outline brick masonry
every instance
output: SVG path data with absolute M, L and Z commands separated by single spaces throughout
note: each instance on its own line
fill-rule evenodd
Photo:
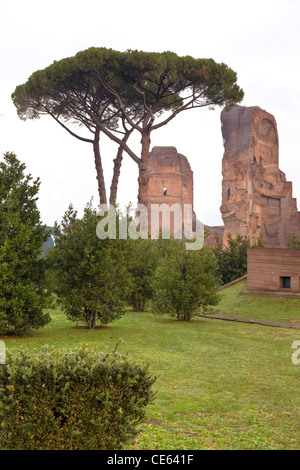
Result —
M 286 247 L 289 239 L 294 231 L 300 237 L 300 213 L 298 212 L 296 200 L 292 194 L 292 183 L 287 181 L 285 175 L 279 168 L 279 141 L 276 121 L 272 115 L 258 107 L 249 107 L 235 106 L 229 111 L 223 110 L 221 114 L 222 131 L 224 146 L 224 152 L 222 164 L 222 204 L 220 208 L 224 224 L 224 242 L 226 243 L 227 234 L 249 236 L 252 243 L 256 243 L 261 233 L 266 247 Z
M 300 295 L 300 250 L 281 249 L 275 248 L 268 249 L 250 248 L 247 254 L 247 290 L 249 293 L 254 292 L 265 292 L 276 293 L 286 296 L 296 294 Z

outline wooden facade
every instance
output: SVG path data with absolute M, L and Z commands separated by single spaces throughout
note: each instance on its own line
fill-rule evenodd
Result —
M 282 295 L 287 296 L 300 294 L 300 250 L 283 249 L 275 248 L 249 248 L 247 254 L 247 290 L 249 293 L 254 292 L 265 292 L 276 293 Z

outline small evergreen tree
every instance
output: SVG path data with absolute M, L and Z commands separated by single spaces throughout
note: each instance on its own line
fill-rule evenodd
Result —
M 300 239 L 298 235 L 294 232 L 293 233 L 290 238 L 289 238 L 287 247 L 290 249 L 300 249 Z
M 217 305 L 219 298 L 218 290 L 219 285 L 215 275 L 216 263 L 209 248 L 204 246 L 201 250 L 187 251 L 183 242 L 176 240 L 170 240 L 168 248 L 168 256 L 162 258 L 163 263 L 157 268 L 154 281 L 154 292 L 152 304 L 152 309 L 155 315 L 161 315 L 167 314 L 181 321 L 188 321 L 194 316 L 198 316 L 209 309 L 209 305 Z
M 53 272 L 52 277 L 52 284 L 57 295 L 59 303 L 69 319 L 78 322 L 85 323 L 89 329 L 95 328 L 97 322 L 104 325 L 123 315 L 125 311 L 125 302 L 130 286 L 130 279 L 126 267 L 126 251 L 124 245 L 127 241 L 117 239 L 113 240 L 108 239 L 100 240 L 96 234 L 96 229 L 99 218 L 96 211 L 89 203 L 85 208 L 83 218 L 78 218 L 77 213 L 71 205 L 63 217 L 61 225 L 56 224 L 54 229 L 55 237 L 55 247 L 49 251 L 48 259 Z
M 135 240 L 127 240 L 126 246 L 128 250 L 128 271 L 131 277 L 131 290 L 128 299 L 129 305 L 133 307 L 134 311 L 138 311 L 143 312 L 145 309 L 153 294 L 153 281 L 154 275 L 158 262 L 158 253 L 156 240 L 141 239 L 140 238 Z
M 217 261 L 217 273 L 222 285 L 226 284 L 247 274 L 247 249 L 251 246 L 250 239 L 237 234 L 235 238 L 229 233 L 227 236 L 227 244 L 223 249 L 221 239 L 216 239 L 218 245 L 213 250 L 213 252 Z
M 253 247 L 262 248 L 266 247 L 265 246 L 264 240 L 263 237 L 262 231 L 260 231 L 260 233 L 257 243 L 253 245 Z
M 47 304 L 47 293 L 45 287 L 45 262 L 42 258 L 42 247 L 48 236 L 46 226 L 41 225 L 40 216 L 36 203 L 40 184 L 39 179 L 33 180 L 31 175 L 25 176 L 25 165 L 20 162 L 14 153 L 5 153 L 4 160 L 0 164 L 0 334 L 22 334 L 43 326 L 50 321 L 50 316 L 42 311 Z
M 237 234 L 235 238 L 228 232 L 226 245 L 224 248 L 222 238 L 218 235 L 215 236 L 216 246 L 212 249 L 217 262 L 217 275 L 219 278 L 222 285 L 229 283 L 247 274 L 247 252 L 248 248 L 264 248 L 264 240 L 261 232 L 257 243 L 251 244 L 249 237 L 245 237 Z

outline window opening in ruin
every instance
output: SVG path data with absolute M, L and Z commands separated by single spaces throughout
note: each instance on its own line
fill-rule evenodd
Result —
M 167 194 L 167 188 L 168 187 L 164 186 L 163 191 L 163 195 L 166 196 Z
M 287 276 L 282 276 L 284 277 L 280 277 L 280 288 L 291 288 L 291 277 Z
M 228 188 L 227 193 L 227 200 L 229 200 L 230 196 L 230 188 Z
M 253 162 L 256 163 L 256 158 L 257 157 L 253 156 Z

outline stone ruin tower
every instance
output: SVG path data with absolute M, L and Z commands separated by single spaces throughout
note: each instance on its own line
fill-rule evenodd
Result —
M 222 186 L 222 202 L 221 211 L 224 224 L 224 243 L 226 243 L 227 234 L 249 236 L 252 243 L 256 243 L 261 233 L 266 247 L 275 247 L 284 248 L 293 232 L 300 234 L 300 214 L 297 209 L 296 199 L 292 195 L 292 183 L 287 181 L 285 175 L 279 168 L 279 149 L 277 125 L 273 116 L 258 107 L 249 107 L 235 106 L 229 111 L 223 110 L 221 114 L 222 131 L 224 146 L 224 154 L 222 164 L 223 181 Z
M 170 207 L 174 204 L 179 204 L 182 208 L 182 224 L 184 219 L 184 205 L 193 205 L 193 173 L 187 158 L 183 155 L 178 153 L 176 148 L 171 146 L 155 146 L 151 151 L 148 158 L 148 201 L 149 231 L 151 226 L 151 204 L 166 204 Z M 172 232 L 172 223 L 171 225 L 171 234 Z

